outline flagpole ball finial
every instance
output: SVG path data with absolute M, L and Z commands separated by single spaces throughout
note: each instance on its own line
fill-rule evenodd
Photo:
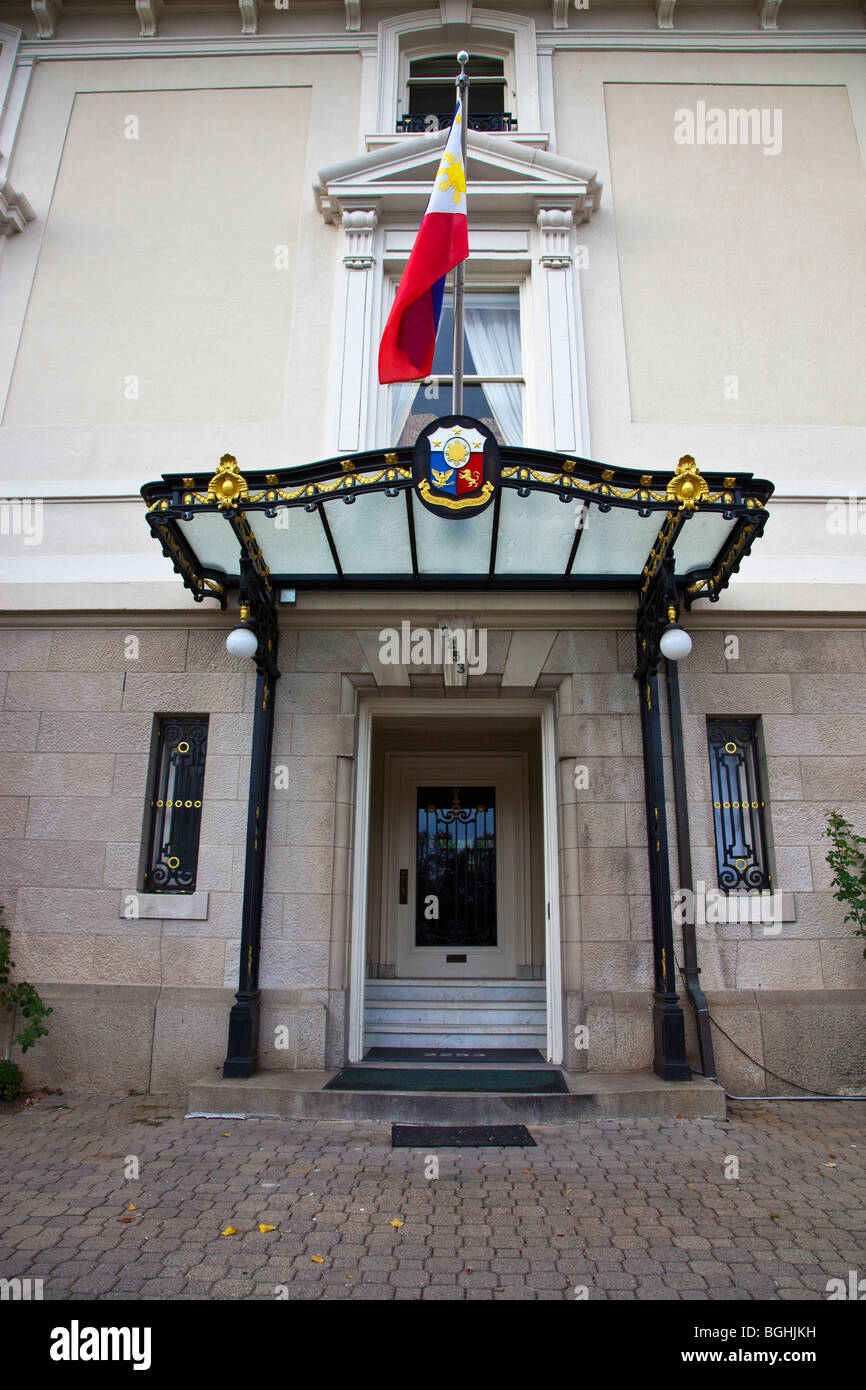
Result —
M 457 60 L 461 67 L 465 65 L 469 60 L 469 54 L 464 50 L 460 50 L 457 55 Z

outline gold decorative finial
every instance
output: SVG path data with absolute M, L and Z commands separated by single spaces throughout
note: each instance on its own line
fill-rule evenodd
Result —
M 707 484 L 691 455 L 684 455 L 679 460 L 673 477 L 667 487 L 667 499 L 678 501 L 681 509 L 693 510 L 700 498 L 708 495 L 709 489 Z
M 238 499 L 247 498 L 249 494 L 247 484 L 239 470 L 236 458 L 229 454 L 224 454 L 221 458 L 216 471 L 208 485 L 208 497 L 218 502 L 220 508 L 230 508 L 236 506 Z

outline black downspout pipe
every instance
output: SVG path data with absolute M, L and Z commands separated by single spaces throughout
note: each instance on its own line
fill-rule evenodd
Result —
M 672 764 L 677 830 L 677 853 L 680 889 L 689 890 L 692 900 L 694 890 L 686 784 L 680 688 L 676 662 L 665 661 L 670 729 Z M 686 913 L 687 919 L 682 925 L 684 964 L 682 972 L 695 1014 L 703 1075 L 709 1080 L 717 1081 L 713 1044 L 707 1001 L 700 984 L 700 968 L 698 964 L 695 925 L 692 913 Z

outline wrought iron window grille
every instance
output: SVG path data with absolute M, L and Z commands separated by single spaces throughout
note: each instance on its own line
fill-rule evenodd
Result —
M 208 726 L 208 715 L 163 717 L 157 715 L 146 820 L 146 853 L 142 882 L 142 891 L 160 893 L 190 893 L 195 890 L 200 833 Z
M 765 801 L 760 772 L 756 720 L 743 717 L 731 719 L 708 719 L 707 726 L 716 855 L 719 887 L 724 891 L 771 889 L 772 882 L 768 859 L 765 825 Z

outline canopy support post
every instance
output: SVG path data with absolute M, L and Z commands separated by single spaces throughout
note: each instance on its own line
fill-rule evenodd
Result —
M 653 1014 L 654 1050 L 653 1070 L 665 1080 L 689 1080 L 692 1073 L 686 1058 L 684 1018 L 677 996 L 664 775 L 659 701 L 658 668 L 661 657 L 660 636 L 667 623 L 676 620 L 678 605 L 671 548 L 679 527 L 669 519 L 660 533 L 655 566 L 649 570 L 639 604 L 636 625 L 637 663 L 634 675 L 639 684 L 654 963 L 654 991 Z
M 264 877 L 276 682 L 280 673 L 277 665 L 278 633 L 275 599 L 266 568 L 258 555 L 247 547 L 244 531 L 249 529 L 245 517 L 233 515 L 231 520 L 242 544 L 240 601 L 259 637 L 259 644 L 255 659 L 257 672 L 249 786 L 238 988 L 230 1014 L 227 1051 L 222 1073 L 225 1078 L 247 1078 L 257 1070 L 260 991 L 258 986 Z

